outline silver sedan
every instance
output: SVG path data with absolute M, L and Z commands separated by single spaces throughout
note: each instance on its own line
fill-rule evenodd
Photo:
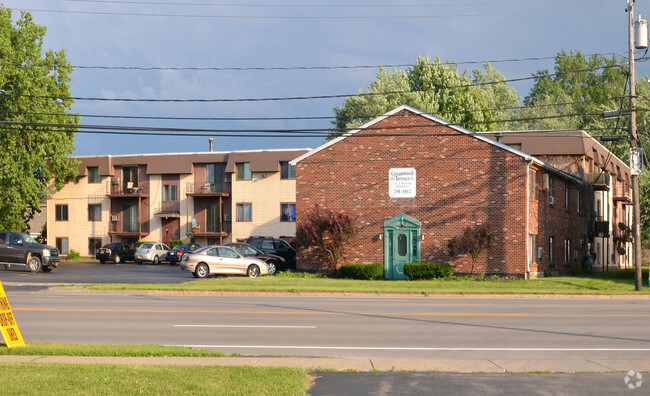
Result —
M 267 263 L 259 259 L 243 256 L 238 253 L 232 248 L 225 246 L 208 246 L 187 254 L 183 258 L 180 269 L 192 272 L 195 277 L 200 278 L 204 278 L 212 274 L 245 275 L 252 278 L 269 274 L 269 267 Z
M 167 253 L 170 249 L 166 244 L 160 243 L 143 243 L 136 251 L 135 260 L 138 264 L 142 264 L 142 262 L 151 262 L 156 265 L 163 261 L 167 261 Z

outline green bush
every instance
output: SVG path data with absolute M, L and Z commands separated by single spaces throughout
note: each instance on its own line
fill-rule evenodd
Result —
M 173 249 L 177 246 L 186 243 L 184 240 L 170 240 L 168 246 L 171 248 L 169 249 Z
M 424 279 L 429 279 L 444 278 L 453 276 L 455 272 L 454 268 L 450 264 L 444 263 L 429 263 L 426 262 L 422 263 L 406 263 L 404 266 L 404 273 L 413 280 Z
M 339 270 L 339 275 L 343 278 L 349 279 L 368 280 L 380 279 L 383 278 L 383 264 L 377 263 L 373 263 L 369 264 L 343 264 Z
M 67 255 L 67 259 L 70 260 L 78 260 L 81 258 L 80 253 L 74 250 L 75 249 L 70 249 L 68 254 Z

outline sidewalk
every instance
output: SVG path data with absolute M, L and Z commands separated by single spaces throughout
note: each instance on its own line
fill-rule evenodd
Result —
M 529 360 L 430 360 L 406 359 L 327 358 L 273 357 L 209 357 L 205 358 L 185 357 L 98 357 L 76 356 L 34 356 L 0 355 L 0 363 L 13 362 L 84 364 L 105 364 L 211 366 L 255 366 L 296 367 L 314 371 L 322 370 L 349 371 L 427 371 L 465 373 L 479 372 L 488 373 L 520 373 L 541 372 L 564 373 L 589 372 L 626 372 L 631 369 L 640 372 L 650 372 L 650 360 Z

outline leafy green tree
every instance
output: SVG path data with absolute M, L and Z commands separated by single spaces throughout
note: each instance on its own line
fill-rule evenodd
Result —
M 451 122 L 464 125 L 473 130 L 480 131 L 503 129 L 508 123 L 494 123 L 495 120 L 509 119 L 510 109 L 518 105 L 518 100 L 515 90 L 508 87 L 503 76 L 487 62 L 484 66 L 485 72 L 475 69 L 471 75 L 466 71 L 460 74 L 456 64 L 444 63 L 437 57 L 432 63 L 429 57 L 419 57 L 414 66 L 410 67 L 405 71 L 395 70 L 388 72 L 383 68 L 379 68 L 376 80 L 371 83 L 367 91 L 361 90 L 357 96 L 346 98 L 343 105 L 334 109 L 336 117 L 334 123 L 337 129 L 329 134 L 329 139 L 339 136 L 349 129 L 354 128 L 401 105 L 406 104 Z
M 13 24 L 11 10 L 0 5 L 0 121 L 2 125 L 0 132 L 0 146 L 2 150 L 0 157 L 0 188 L 3 192 L 0 196 L 0 229 L 25 230 L 28 221 L 46 198 L 47 185 L 51 182 L 54 188 L 61 189 L 69 177 L 76 177 L 78 164 L 68 158 L 73 151 L 74 136 L 79 121 L 77 116 L 70 113 L 71 99 L 69 89 L 71 66 L 66 59 L 64 51 L 55 52 L 51 50 L 43 52 L 42 47 L 46 28 L 34 23 L 30 14 L 23 12 L 17 22 Z M 70 127 L 41 126 L 37 124 L 66 124 Z

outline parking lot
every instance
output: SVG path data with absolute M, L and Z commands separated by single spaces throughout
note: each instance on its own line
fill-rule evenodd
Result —
M 0 281 L 11 286 L 53 284 L 64 284 L 71 283 L 75 284 L 94 283 L 145 283 L 172 284 L 195 280 L 191 273 L 181 270 L 178 265 L 172 266 L 167 263 L 162 263 L 158 265 L 145 264 L 139 265 L 131 262 L 118 264 L 109 263 L 101 264 L 96 260 L 88 258 L 88 261 L 62 261 L 59 266 L 49 273 L 31 273 L 26 267 L 18 266 L 12 266 L 9 270 L 0 265 Z

